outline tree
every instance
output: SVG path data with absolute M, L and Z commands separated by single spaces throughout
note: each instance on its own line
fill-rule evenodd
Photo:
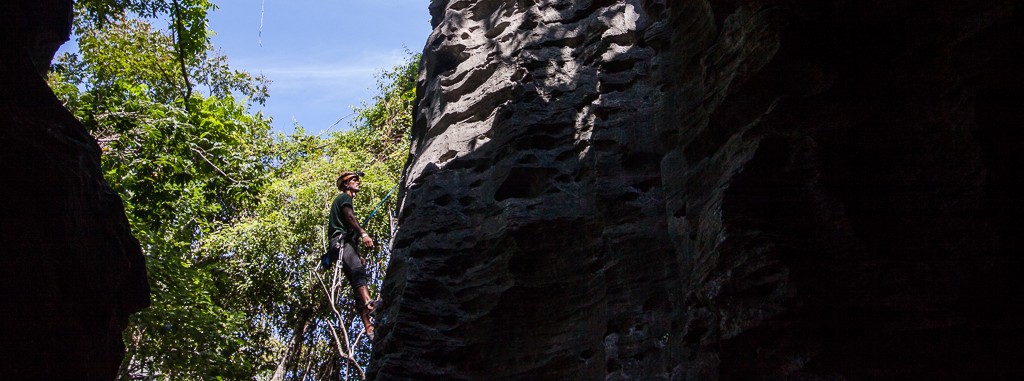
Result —
M 208 12 L 217 6 L 206 0 L 80 0 L 76 4 L 76 31 L 103 29 L 107 24 L 121 20 L 128 14 L 134 14 L 144 18 L 153 19 L 165 16 L 171 21 L 171 30 L 173 38 L 173 52 L 176 57 L 182 80 L 185 99 L 191 98 L 192 84 L 190 72 L 194 59 L 203 60 L 209 50 L 210 36 L 208 32 Z
M 49 82 L 57 94 L 98 140 L 104 152 L 102 162 L 106 178 L 123 199 L 130 223 L 145 252 L 154 305 L 134 316 L 126 333 L 128 354 L 121 373 L 123 379 L 136 375 L 163 375 L 169 378 L 245 378 L 260 368 L 267 347 L 258 344 L 270 340 L 267 332 L 251 326 L 244 312 L 232 307 L 225 289 L 216 282 L 224 266 L 198 257 L 195 248 L 200 239 L 251 210 L 270 176 L 269 154 L 272 142 L 268 119 L 248 113 L 248 105 L 235 99 L 261 102 L 266 96 L 265 81 L 228 68 L 225 57 L 210 52 L 204 28 L 190 27 L 194 34 L 189 43 L 180 29 L 176 35 L 153 28 L 148 21 L 109 12 L 94 19 L 78 17 L 75 31 L 79 38 L 79 53 L 59 56 Z M 206 18 L 189 12 L 206 11 L 199 2 L 181 12 L 194 20 Z M 200 55 L 192 44 L 198 41 L 206 44 Z
M 49 80 L 56 93 L 97 139 L 103 150 L 103 166 L 108 183 L 121 194 L 133 231 L 145 250 L 154 305 L 133 317 L 124 337 L 129 351 L 121 370 L 121 378 L 196 379 L 244 379 L 261 378 L 322 379 L 358 378 L 370 354 L 344 282 L 332 288 L 333 273 L 316 270 L 325 245 L 326 206 L 332 197 L 334 177 L 343 169 L 358 169 L 367 172 L 357 204 L 357 214 L 367 216 L 378 203 L 383 211 L 366 225 L 382 250 L 368 254 L 374 270 L 373 293 L 377 293 L 387 259 L 386 242 L 390 237 L 394 199 L 382 203 L 397 183 L 407 153 L 417 58 L 383 73 L 379 79 L 380 95 L 359 109 L 351 129 L 324 137 L 308 135 L 299 127 L 294 135 L 271 137 L 268 119 L 249 112 L 249 106 L 267 99 L 266 79 L 231 69 L 226 58 L 211 48 L 206 27 L 206 12 L 214 6 L 205 0 L 84 0 L 76 4 L 79 52 L 58 57 Z M 153 27 L 153 20 L 170 19 L 168 31 Z
M 359 109 L 351 130 L 335 133 L 325 139 L 308 135 L 300 128 L 291 136 L 280 138 L 275 146 L 273 162 L 278 163 L 275 179 L 267 186 L 255 211 L 237 223 L 205 238 L 200 246 L 204 257 L 229 257 L 234 272 L 224 274 L 238 300 L 247 301 L 253 319 L 275 327 L 275 371 L 268 375 L 275 378 L 326 380 L 343 371 L 349 379 L 359 379 L 369 357 L 369 344 L 361 334 L 363 328 L 355 312 L 351 290 L 336 272 L 319 270 L 320 258 L 326 246 L 326 222 L 329 205 L 335 194 L 334 180 L 341 171 L 357 169 L 366 172 L 362 189 L 356 200 L 357 216 L 368 216 L 379 206 L 377 214 L 365 226 L 378 243 L 379 250 L 367 254 L 372 272 L 371 293 L 377 294 L 389 256 L 386 245 L 395 224 L 391 218 L 396 199 L 392 197 L 408 152 L 408 136 L 411 125 L 411 106 L 415 93 L 415 76 L 418 72 L 418 56 L 411 56 L 407 62 L 383 73 L 378 82 L 380 94 L 369 104 Z

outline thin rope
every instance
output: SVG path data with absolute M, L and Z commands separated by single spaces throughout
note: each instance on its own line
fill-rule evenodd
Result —
M 373 210 L 362 222 L 361 226 L 365 227 L 371 218 L 378 212 L 380 208 L 397 189 L 399 185 L 397 183 L 396 186 L 392 188 L 386 196 L 377 205 Z
M 356 115 L 356 112 L 353 112 L 343 116 L 330 125 L 318 135 L 318 137 L 322 137 L 323 135 L 327 133 L 334 127 L 339 124 L 344 120 Z
M 261 0 L 260 20 L 260 24 L 258 32 L 258 43 L 261 48 L 262 46 L 262 32 L 264 24 L 264 23 L 264 22 L 265 0 Z

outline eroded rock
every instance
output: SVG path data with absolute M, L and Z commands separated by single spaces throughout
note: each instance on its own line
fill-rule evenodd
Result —
M 88 380 L 113 379 L 124 354 L 121 332 L 126 327 L 128 316 L 149 304 L 149 290 L 140 244 L 132 237 L 119 196 L 108 187 L 101 174 L 99 147 L 78 121 L 59 102 L 42 77 L 57 46 L 69 37 L 71 1 L 5 1 L 0 14 L 0 99 L 0 248 L 0 372 L 6 380 Z
M 384 292 L 385 303 L 371 375 L 380 380 L 405 379 L 739 379 L 999 378 L 1022 374 L 1020 296 L 1009 292 L 1021 284 L 1020 225 L 1011 221 L 1021 210 L 1021 167 L 1011 159 L 1022 143 L 1010 133 L 1022 124 L 1024 93 L 1017 50 L 1024 42 L 1021 3 L 1016 1 L 868 2 L 754 1 L 521 1 L 465 0 L 431 2 L 433 31 L 424 50 L 410 162 L 406 168 L 398 232 Z

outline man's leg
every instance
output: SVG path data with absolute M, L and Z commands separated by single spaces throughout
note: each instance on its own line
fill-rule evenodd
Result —
M 370 337 L 373 338 L 374 328 L 370 316 L 370 312 L 374 309 L 374 305 L 370 303 L 370 298 L 368 288 L 368 286 L 364 285 L 357 288 L 357 293 L 360 300 L 359 304 L 363 306 L 359 311 L 365 330 Z
M 357 312 L 359 313 L 367 333 L 372 338 L 374 328 L 370 316 L 370 312 L 373 308 L 370 297 L 367 284 L 369 280 L 369 276 L 356 248 L 350 243 L 346 243 L 342 252 L 342 260 L 346 276 L 349 280 L 350 284 L 353 288 L 356 299 Z
M 368 311 L 372 311 L 376 306 L 370 302 L 372 300 L 369 294 L 368 287 L 365 285 L 357 288 L 357 294 L 361 301 Z

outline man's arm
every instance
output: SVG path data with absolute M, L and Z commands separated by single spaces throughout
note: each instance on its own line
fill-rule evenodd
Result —
M 361 241 L 366 247 L 373 248 L 373 241 L 366 232 L 359 224 L 355 218 L 354 211 L 351 205 L 345 205 L 342 209 L 342 214 L 345 220 L 346 224 L 351 227 L 358 232 L 361 236 Z

